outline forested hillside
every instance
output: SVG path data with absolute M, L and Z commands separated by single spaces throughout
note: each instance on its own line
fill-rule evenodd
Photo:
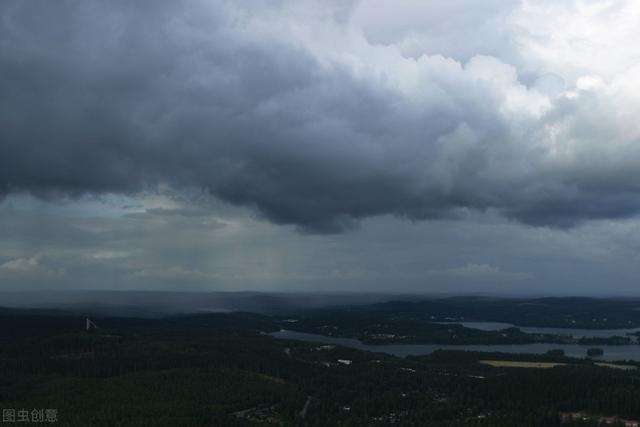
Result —
M 152 320 L 105 318 L 93 319 L 99 327 L 86 333 L 82 316 L 55 313 L 4 311 L 0 324 L 3 338 L 0 355 L 0 406 L 4 409 L 56 409 L 58 426 L 131 426 L 278 425 L 337 426 L 392 425 L 473 426 L 541 426 L 570 425 L 571 421 L 562 422 L 561 413 L 582 411 L 593 416 L 640 418 L 640 378 L 633 365 L 627 370 L 597 366 L 586 360 L 574 360 L 558 356 L 524 356 L 460 352 L 437 352 L 429 356 L 402 358 L 332 346 L 279 340 L 261 333 L 273 329 L 272 318 L 246 313 L 187 316 Z M 549 369 L 491 367 L 482 360 L 515 360 L 560 363 Z

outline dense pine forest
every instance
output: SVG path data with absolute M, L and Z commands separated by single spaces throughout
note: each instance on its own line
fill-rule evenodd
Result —
M 84 316 L 42 311 L 4 310 L 0 318 L 0 407 L 5 410 L 55 409 L 57 426 L 239 426 L 258 425 L 351 426 L 379 425 L 478 426 L 531 426 L 598 425 L 600 416 L 640 419 L 640 375 L 631 361 L 621 366 L 598 366 L 593 361 L 566 358 L 561 355 L 519 355 L 441 351 L 425 356 L 404 358 L 315 343 L 280 340 L 264 334 L 274 329 L 273 317 L 247 313 L 215 314 L 181 316 L 158 319 L 94 318 L 97 328 L 86 331 Z M 504 367 L 499 362 L 507 360 L 546 367 Z

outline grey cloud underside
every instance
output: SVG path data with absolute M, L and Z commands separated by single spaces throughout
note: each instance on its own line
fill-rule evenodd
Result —
M 360 46 L 367 38 L 351 41 L 366 54 L 386 58 L 378 68 L 364 61 L 354 66 L 340 55 L 332 57 L 320 41 L 317 46 L 295 38 L 295 32 L 276 18 L 285 14 L 287 2 L 278 3 L 282 11 L 265 9 L 257 2 L 95 2 L 4 2 L 0 6 L 0 192 L 27 191 L 43 197 L 111 192 L 135 193 L 166 184 L 174 188 L 200 188 L 226 201 L 255 208 L 276 223 L 294 224 L 311 231 L 333 232 L 354 226 L 362 217 L 391 214 L 418 220 L 454 216 L 459 209 L 493 209 L 511 218 L 533 225 L 571 226 L 586 219 L 630 217 L 640 211 L 640 198 L 632 183 L 635 163 L 610 156 L 594 170 L 587 168 L 593 159 L 578 155 L 565 162 L 550 161 L 545 146 L 538 145 L 545 125 L 587 115 L 568 101 L 540 118 L 520 110 L 504 113 L 505 91 L 519 91 L 533 100 L 538 96 L 509 75 L 510 68 L 495 58 L 483 57 L 459 62 L 436 55 L 415 60 L 376 45 Z M 344 5 L 333 18 L 306 17 L 312 23 L 348 33 Z M 389 77 L 397 69 L 417 69 L 415 90 Z M 607 127 L 587 137 L 614 138 Z M 581 124 L 569 126 L 565 137 L 574 137 Z M 301 17 L 294 15 L 290 21 L 301 25 Z

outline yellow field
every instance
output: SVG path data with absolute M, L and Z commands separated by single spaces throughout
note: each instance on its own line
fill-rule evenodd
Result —
M 558 366 L 566 366 L 566 363 L 540 362 L 512 361 L 494 360 L 479 360 L 480 363 L 495 367 L 520 368 L 549 369 Z M 626 370 L 634 370 L 638 367 L 631 365 L 623 365 L 603 362 L 599 362 L 594 365 L 608 368 Z
M 627 370 L 633 370 L 637 369 L 637 367 L 632 365 L 621 365 L 609 363 L 594 363 L 598 366 L 616 369 Z
M 563 366 L 567 364 L 565 363 L 539 362 L 512 361 L 492 360 L 480 360 L 479 363 L 480 363 L 496 367 L 524 368 L 546 369 L 555 367 L 556 366 Z

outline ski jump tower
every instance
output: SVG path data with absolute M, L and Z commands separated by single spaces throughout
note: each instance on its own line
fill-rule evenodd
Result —
M 97 329 L 97 325 L 91 320 L 87 317 L 86 319 L 86 323 L 85 328 L 88 333 L 90 330 Z

